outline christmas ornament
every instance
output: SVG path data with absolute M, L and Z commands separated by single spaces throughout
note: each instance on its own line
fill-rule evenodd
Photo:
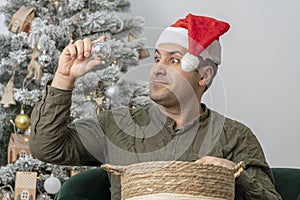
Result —
M 25 130 L 29 127 L 31 123 L 30 121 L 30 117 L 26 114 L 25 113 L 23 109 L 21 109 L 21 113 L 17 115 L 14 121 L 15 124 L 17 128 L 21 130 Z
M 16 172 L 15 192 L 15 198 L 13 199 L 25 199 L 23 198 L 20 197 L 24 197 L 25 194 L 27 198 L 26 199 L 30 199 L 35 200 L 36 198 L 36 186 L 37 176 L 37 172 L 23 172 L 17 171 L 19 172 Z
M 31 23 L 34 18 L 34 10 L 32 7 L 28 7 L 22 6 L 13 16 L 10 22 L 9 26 L 9 30 L 12 32 L 17 33 L 24 32 L 29 33 L 31 25 Z
M 149 50 L 145 48 L 140 48 L 142 49 L 138 49 L 139 57 L 140 60 L 146 58 L 150 56 Z
M 59 179 L 55 177 L 51 176 L 52 177 L 47 178 L 44 183 L 44 188 L 46 191 L 47 192 L 50 194 L 55 194 L 59 191 L 61 187 L 61 183 Z
M 40 52 L 37 47 L 37 41 L 34 46 L 33 51 L 31 55 L 31 60 L 28 66 L 27 67 L 28 73 L 26 77 L 27 79 L 29 78 L 33 78 L 35 80 L 36 84 L 39 84 L 41 80 L 43 71 L 42 66 L 38 61 L 37 58 L 40 56 Z
M 21 134 L 13 133 L 10 135 L 10 139 L 8 145 L 8 150 L 7 161 L 8 163 L 12 163 L 21 157 L 21 158 L 25 158 L 25 157 L 30 155 L 29 142 L 29 137 L 25 135 Z
M 96 61 L 97 64 L 100 59 L 101 63 L 95 65 L 97 66 L 93 67 L 94 70 L 101 70 L 106 68 L 109 66 L 105 65 L 108 62 L 111 55 L 111 48 L 109 44 L 107 42 L 103 41 L 98 41 L 93 44 L 91 55 L 87 60 L 86 64 L 85 62 L 85 67 L 89 69 L 89 65 L 94 66 Z
M 10 107 L 10 105 L 16 105 L 16 102 L 14 98 L 14 80 L 15 70 L 17 66 L 18 65 L 15 65 L 14 70 L 12 76 L 8 82 L 5 89 L 1 99 L 0 104 L 3 104 L 5 108 L 6 107 Z
M 93 58 L 97 58 L 103 60 L 104 60 L 108 59 L 111 55 L 111 49 L 110 45 L 107 42 L 101 41 L 99 42 L 94 43 L 92 50 L 92 56 Z

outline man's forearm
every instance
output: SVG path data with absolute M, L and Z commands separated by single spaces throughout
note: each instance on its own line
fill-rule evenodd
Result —
M 63 127 L 66 126 L 66 120 L 68 119 L 70 104 L 68 96 L 70 96 L 72 92 L 64 92 L 65 98 L 60 98 L 58 95 L 56 90 L 47 86 L 45 95 L 43 97 L 35 106 L 33 110 L 31 115 L 32 123 L 31 128 L 32 130 L 30 140 L 30 148 L 33 155 L 41 160 L 49 162 L 59 162 L 59 154 L 58 149 L 62 144 L 64 140 L 64 134 L 63 130 L 67 129 Z
M 77 132 L 76 129 L 68 128 L 68 124 L 70 113 L 71 100 L 72 92 L 59 90 L 50 86 L 47 86 L 46 92 L 42 99 L 37 103 L 32 112 L 32 130 L 30 138 L 30 146 L 32 155 L 43 161 L 57 164 L 80 165 L 78 164 L 87 165 L 92 165 L 96 162 L 91 157 L 82 144 Z

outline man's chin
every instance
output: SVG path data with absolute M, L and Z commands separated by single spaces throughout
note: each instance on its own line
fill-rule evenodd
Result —
M 161 95 L 158 95 L 150 94 L 150 99 L 156 103 L 158 103 L 164 99 Z
M 158 102 L 168 99 L 170 96 L 170 90 L 168 88 L 164 87 L 155 87 L 151 86 L 150 89 L 150 97 L 154 102 Z
M 167 101 L 165 100 L 170 100 L 170 94 L 168 90 L 163 90 L 163 91 L 161 90 L 160 92 L 156 92 L 152 91 L 150 92 L 150 96 L 151 100 L 159 104 L 162 102 Z

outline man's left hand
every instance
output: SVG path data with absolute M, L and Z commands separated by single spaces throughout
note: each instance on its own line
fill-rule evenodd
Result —
M 205 165 L 206 164 L 210 164 L 218 166 L 221 166 L 229 169 L 233 169 L 237 167 L 237 164 L 229 160 L 221 158 L 210 156 L 204 156 L 206 157 L 202 157 L 202 158 L 195 161 L 197 163 Z M 242 167 L 241 167 L 234 173 L 234 177 L 237 178 L 239 177 L 244 168 Z
M 221 166 L 229 169 L 233 169 L 236 165 L 235 163 L 229 160 L 221 158 L 210 156 L 205 156 L 200 159 L 195 161 L 196 163 L 203 164 L 212 164 L 217 166 Z

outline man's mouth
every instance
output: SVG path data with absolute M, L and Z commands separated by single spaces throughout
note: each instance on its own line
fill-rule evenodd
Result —
M 153 80 L 149 83 L 153 86 L 164 86 L 168 84 L 168 82 L 164 80 Z

